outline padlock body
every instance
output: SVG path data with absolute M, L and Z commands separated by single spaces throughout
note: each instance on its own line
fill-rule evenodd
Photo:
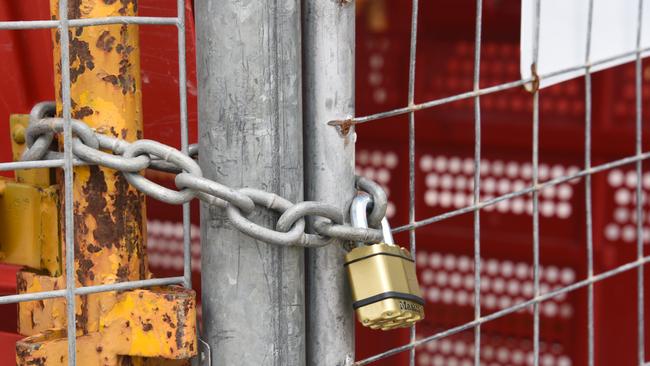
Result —
M 357 247 L 346 255 L 346 261 L 345 265 L 348 273 L 353 299 L 353 304 L 359 321 L 365 326 L 375 329 L 386 330 L 403 327 L 407 327 L 424 318 L 424 303 L 417 279 L 414 260 L 407 250 L 398 246 L 382 244 Z

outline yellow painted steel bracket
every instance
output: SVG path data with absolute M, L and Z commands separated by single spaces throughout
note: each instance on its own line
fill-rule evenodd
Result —
M 196 319 L 196 301 L 194 291 L 176 286 L 92 294 L 76 297 L 77 361 L 79 365 L 189 365 L 189 359 L 197 354 Z M 76 286 L 91 286 L 151 278 L 146 256 L 145 196 L 129 184 L 120 172 L 101 166 L 79 166 L 74 168 L 74 185 L 66 188 L 74 190 L 73 212 L 74 216 L 75 262 L 66 265 L 74 265 Z M 142 138 L 142 115 L 138 25 L 115 24 L 72 28 L 70 32 L 70 69 L 72 118 L 81 120 L 97 132 L 130 141 Z M 65 299 L 57 298 L 20 303 L 18 329 L 26 338 L 17 343 L 17 365 L 67 365 L 67 345 Z M 69 19 L 137 15 L 137 0 L 69 2 L 68 15 Z M 43 274 L 28 269 L 17 274 L 18 293 L 26 293 L 67 288 L 60 270 Z M 51 31 L 54 48 L 55 92 L 57 99 L 57 115 L 62 115 L 60 47 L 60 29 Z M 61 268 L 65 268 L 64 237 L 63 208 L 67 203 L 57 199 L 54 204 L 59 209 L 56 241 Z M 58 19 L 58 0 L 50 0 L 52 19 Z M 51 174 L 31 172 L 33 183 Z M 23 130 L 18 127 L 14 132 L 19 142 Z M 6 182 L 2 186 L 6 196 L 10 183 Z M 61 173 L 57 173 L 58 181 L 62 183 Z
M 60 230 L 58 214 L 59 206 L 59 186 L 51 184 L 54 180 L 50 169 L 36 169 L 19 170 L 15 172 L 15 180 L 0 178 L 0 231 L 2 235 L 0 239 L 0 261 L 7 263 L 21 265 L 37 270 L 44 270 L 48 275 L 59 276 L 62 272 Z M 11 115 L 10 120 L 10 128 L 13 160 L 19 160 L 22 153 L 25 148 L 25 137 L 24 132 L 29 122 L 29 115 Z
M 194 291 L 175 286 L 169 287 L 129 291 L 120 293 L 114 292 L 99 294 L 99 331 L 77 336 L 77 360 L 80 365 L 89 366 L 122 365 L 121 360 L 126 356 L 138 356 L 139 359 L 132 359 L 134 365 L 188 365 L 188 359 L 196 354 L 196 317 Z M 21 314 L 21 331 L 26 331 L 31 321 L 32 330 L 47 327 L 51 328 L 17 342 L 17 365 L 67 365 L 67 338 L 65 328 L 65 306 L 63 298 L 56 300 L 46 300 L 49 304 L 41 308 L 38 306 L 31 308 L 31 314 Z M 38 275 L 25 280 L 33 286 L 39 285 Z M 53 311 L 57 319 L 48 319 L 45 311 Z M 45 323 L 33 323 L 34 319 L 43 319 Z

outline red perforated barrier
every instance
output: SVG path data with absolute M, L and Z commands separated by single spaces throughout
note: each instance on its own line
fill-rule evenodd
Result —
M 473 205 L 474 160 L 474 99 L 470 98 L 416 112 L 416 221 Z M 416 231 L 418 276 L 425 295 L 427 317 L 416 333 L 421 338 L 474 321 L 474 232 L 472 212 L 420 227 Z M 523 194 L 481 210 L 482 291 L 481 312 L 487 315 L 532 298 L 532 196 Z M 435 2 L 421 2 L 416 63 L 415 102 L 422 103 L 473 90 L 475 1 L 459 1 L 452 5 Z M 481 199 L 486 200 L 531 186 L 532 96 L 521 86 L 481 97 L 482 140 Z M 586 232 L 584 180 L 578 179 L 541 190 L 539 203 L 541 259 L 540 278 L 542 294 L 586 278 Z M 402 3 L 386 3 L 390 27 L 383 32 L 358 31 L 357 116 L 363 116 L 407 105 L 409 9 Z M 580 171 L 584 163 L 585 88 L 583 79 L 575 79 L 540 91 L 540 156 L 539 177 L 541 182 Z M 600 273 L 634 260 L 636 256 L 635 193 L 636 176 L 633 165 L 593 175 L 593 224 L 595 273 Z M 633 154 L 635 109 L 634 66 L 627 64 L 593 76 L 593 165 L 603 164 Z M 636 272 L 630 271 L 595 284 L 595 360 L 598 365 L 636 365 Z M 399 116 L 358 126 L 358 172 L 378 180 L 384 163 L 372 163 L 372 157 L 390 156 L 399 163 L 390 169 L 389 192 L 393 225 L 408 224 L 408 116 Z M 540 303 L 540 365 L 585 365 L 587 361 L 587 293 L 583 288 Z M 519 3 L 485 1 L 480 84 L 482 88 L 519 80 Z M 532 365 L 533 337 L 533 318 L 531 306 L 482 325 L 481 362 L 487 365 Z M 417 365 L 474 365 L 474 335 L 471 329 L 417 348 Z M 643 173 L 645 195 L 650 193 L 650 174 Z M 648 85 L 644 85 L 644 101 L 650 100 Z M 650 220 L 643 234 L 650 242 Z M 408 247 L 408 237 L 402 233 L 397 237 Z M 409 339 L 403 335 L 394 343 L 405 344 Z M 650 72 L 644 68 L 644 83 L 650 76 Z

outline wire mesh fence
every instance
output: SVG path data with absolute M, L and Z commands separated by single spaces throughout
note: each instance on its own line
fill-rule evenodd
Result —
M 114 16 L 94 18 L 70 19 L 68 10 L 71 3 L 67 0 L 59 0 L 58 5 L 59 19 L 47 20 L 34 20 L 0 21 L 0 30 L 57 29 L 60 35 L 62 114 L 64 120 L 63 145 L 63 159 L 34 161 L 0 162 L 0 171 L 40 168 L 63 168 L 64 187 L 73 187 L 73 168 L 82 163 L 75 159 L 72 150 L 72 128 L 70 122 L 72 118 L 71 81 L 70 69 L 71 63 L 71 44 L 70 35 L 72 30 L 78 27 L 87 27 L 105 25 L 126 24 L 175 26 L 178 31 L 178 72 L 180 123 L 180 143 L 182 151 L 187 154 L 188 150 L 188 132 L 185 17 L 185 0 L 177 0 L 177 17 Z M 188 288 L 192 288 L 191 277 L 191 265 L 190 206 L 186 202 L 183 206 L 183 276 L 129 281 L 100 285 L 77 287 L 75 281 L 75 236 L 74 207 L 69 204 L 64 206 L 65 260 L 65 289 L 4 296 L 0 297 L 0 303 L 4 304 L 58 298 L 65 298 L 67 319 L 67 334 L 76 334 L 77 320 L 75 296 L 159 286 L 174 285 L 180 284 Z M 77 337 L 67 337 L 68 351 L 68 365 L 77 365 Z M 64 189 L 64 202 L 73 202 L 75 197 L 72 189 Z
M 650 50 L 641 46 L 641 17 L 643 2 L 639 0 L 639 13 L 636 51 L 601 60 L 593 60 L 590 54 L 591 31 L 585 41 L 587 45 L 584 64 L 528 79 L 521 79 L 481 88 L 481 61 L 483 0 L 476 0 L 475 37 L 473 48 L 474 60 L 471 89 L 461 93 L 416 103 L 416 61 L 418 34 L 419 0 L 412 0 L 409 51 L 409 67 L 406 106 L 379 113 L 370 114 L 353 118 L 352 122 L 359 125 L 398 116 L 408 116 L 408 224 L 395 228 L 393 232 L 408 232 L 411 254 L 417 255 L 416 238 L 417 230 L 432 224 L 464 215 L 473 215 L 473 264 L 472 287 L 473 320 L 441 331 L 418 336 L 416 326 L 411 329 L 409 343 L 357 361 L 355 365 L 365 365 L 408 351 L 410 364 L 415 366 L 418 347 L 468 331 L 473 331 L 473 364 L 481 364 L 482 325 L 530 308 L 533 315 L 532 348 L 532 365 L 540 365 L 540 321 L 541 305 L 580 289 L 587 289 L 587 364 L 595 365 L 594 296 L 594 284 L 625 272 L 637 271 L 637 358 L 639 366 L 645 363 L 644 314 L 644 266 L 650 259 L 643 251 L 644 234 L 643 219 L 643 162 L 650 157 L 650 153 L 644 152 L 642 144 L 643 101 L 642 84 L 643 80 L 641 54 Z M 535 89 L 532 94 L 532 128 L 531 185 L 490 197 L 484 197 L 481 192 L 482 180 L 482 98 L 532 84 L 541 79 L 572 72 L 578 70 L 585 70 L 584 83 L 584 161 L 582 167 L 549 180 L 540 179 L 541 166 L 539 158 L 540 99 L 545 92 Z M 416 218 L 417 165 L 416 154 L 416 113 L 467 100 L 472 102 L 474 117 L 471 202 L 461 207 L 421 219 Z M 532 197 L 531 215 L 532 219 L 532 293 L 530 297 L 488 313 L 482 313 L 483 291 L 481 236 L 481 213 L 505 202 L 528 196 Z M 563 286 L 547 291 L 542 291 L 543 281 L 540 269 L 540 192 L 552 187 L 557 187 L 577 179 L 584 179 L 585 194 L 584 253 L 587 265 L 585 278 L 574 281 L 566 281 Z M 635 118 L 635 153 L 619 159 L 596 164 L 592 163 L 591 135 L 592 127 L 592 79 L 590 71 L 593 66 L 632 56 L 636 57 L 634 78 Z M 592 175 L 634 165 L 637 178 L 634 189 L 636 260 L 626 263 L 596 274 L 594 270 L 594 240 Z M 188 143 L 184 0 L 178 0 L 178 13 L 176 17 L 119 17 L 84 19 L 67 19 L 68 0 L 59 0 L 61 18 L 56 20 L 12 21 L 0 22 L 0 30 L 17 30 L 51 28 L 61 30 L 61 49 L 63 109 L 63 119 L 71 121 L 69 30 L 75 27 L 115 24 L 164 25 L 177 27 L 178 37 L 180 135 L 182 151 L 187 153 Z M 127 282 L 76 288 L 74 280 L 66 281 L 66 289 L 0 297 L 0 304 L 58 298 L 66 298 L 68 320 L 68 334 L 75 334 L 75 296 L 103 292 L 175 284 L 191 287 L 190 212 L 189 204 L 183 204 L 183 276 Z M 64 159 L 32 162 L 0 162 L 0 171 L 37 168 L 63 168 L 66 186 L 72 186 L 74 161 L 71 148 L 72 131 L 67 123 L 64 133 Z M 74 221 L 72 205 L 65 206 L 66 263 L 74 263 Z M 69 365 L 75 365 L 75 337 L 68 337 Z M 73 266 L 66 266 L 66 278 L 73 279 L 75 275 Z M 73 202 L 72 190 L 66 190 L 66 201 Z M 594 2 L 590 0 L 589 10 L 590 20 Z M 534 27 L 539 31 L 539 16 Z
M 564 356 L 548 359 L 541 357 L 540 322 L 542 305 L 558 298 L 565 299 L 567 294 L 583 289 L 587 290 L 586 311 L 586 331 L 585 364 L 595 365 L 596 359 L 594 288 L 595 284 L 627 271 L 637 271 L 636 300 L 636 364 L 645 365 L 644 300 L 644 266 L 650 258 L 644 255 L 642 162 L 650 156 L 643 151 L 642 141 L 643 103 L 642 53 L 646 51 L 641 45 L 643 1 L 638 1 L 638 18 L 628 20 L 636 24 L 636 51 L 605 59 L 594 59 L 591 55 L 592 26 L 594 2 L 589 0 L 585 63 L 545 75 L 533 74 L 533 78 L 508 81 L 485 87 L 481 87 L 483 14 L 483 0 L 475 1 L 475 36 L 473 44 L 473 68 L 463 68 L 464 73 L 471 74 L 471 89 L 459 93 L 415 103 L 416 70 L 416 51 L 418 43 L 418 0 L 412 0 L 412 6 L 408 66 L 408 84 L 406 106 L 353 118 L 352 122 L 358 125 L 380 121 L 399 116 L 408 116 L 408 224 L 395 228 L 394 233 L 408 232 L 410 251 L 423 263 L 420 275 L 425 282 L 436 282 L 436 273 L 429 270 L 429 260 L 441 262 L 437 270 L 445 271 L 445 253 L 416 254 L 416 234 L 418 229 L 463 215 L 473 215 L 473 268 L 464 273 L 474 273 L 465 283 L 470 286 L 461 303 L 473 306 L 473 320 L 454 326 L 440 327 L 433 334 L 431 327 L 419 332 L 412 327 L 408 343 L 356 361 L 355 365 L 367 365 L 399 354 L 409 352 L 409 365 L 448 364 L 478 365 L 488 363 L 481 345 L 487 342 L 482 337 L 482 326 L 518 312 L 529 311 L 532 315 L 532 332 L 521 336 L 530 340 L 532 351 L 523 353 L 516 346 L 508 351 L 508 355 L 499 355 L 499 364 L 549 364 L 571 365 L 571 359 Z M 473 159 L 462 159 L 438 156 L 447 160 L 439 165 L 451 163 L 451 159 L 460 160 L 458 171 L 467 164 L 466 172 L 473 176 L 470 182 L 462 181 L 462 187 L 469 186 L 471 196 L 457 204 L 453 203 L 454 195 L 449 196 L 443 207 L 457 207 L 429 217 L 416 219 L 416 192 L 423 188 L 416 187 L 418 163 L 416 149 L 416 112 L 445 107 L 465 101 L 469 103 L 462 105 L 473 109 Z M 482 253 L 481 226 L 481 213 L 492 211 L 503 203 L 513 202 L 522 197 L 530 197 L 531 204 L 528 211 L 532 219 L 532 263 L 523 267 L 522 272 L 532 271 L 532 284 L 527 298 L 520 298 L 496 306 L 497 311 L 482 312 L 488 302 L 498 302 L 492 294 L 484 295 L 487 280 L 484 267 L 486 260 Z M 530 97 L 533 109 L 529 120 L 532 125 L 531 147 L 532 153 L 527 164 L 530 185 L 518 184 L 495 195 L 485 195 L 484 182 L 487 161 L 482 154 L 482 98 L 497 95 L 507 98 L 505 91 L 532 85 Z M 545 171 L 540 178 L 540 100 L 545 93 L 537 87 L 539 80 L 577 71 L 584 71 L 584 147 L 582 168 L 575 166 L 549 180 Z M 619 159 L 593 164 L 592 155 L 592 67 L 632 55 L 636 58 L 634 76 L 635 132 L 634 153 Z M 585 234 L 581 247 L 586 263 L 586 278 L 576 280 L 573 272 L 568 273 L 562 286 L 548 288 L 540 266 L 540 202 L 541 192 L 577 179 L 584 180 L 584 222 L 580 223 Z M 603 197 L 592 189 L 592 176 L 597 173 L 608 171 L 618 174 L 617 168 L 633 165 L 637 178 L 634 182 L 634 236 L 636 259 L 598 273 L 594 272 L 594 231 L 603 229 L 594 226 L 592 202 Z M 540 0 L 534 3 L 537 11 L 534 21 L 533 66 L 537 64 L 539 57 Z M 456 359 L 430 355 L 433 350 L 442 355 L 438 345 L 450 338 L 452 343 L 446 343 L 448 354 L 454 354 L 454 343 L 463 349 Z M 419 163 L 434 166 L 439 161 L 426 155 Z M 514 211 L 526 212 L 525 200 L 511 206 Z M 427 356 L 418 360 L 415 350 L 427 347 Z M 440 202 L 442 197 L 433 193 L 424 200 Z M 463 341 L 454 342 L 454 336 L 460 336 L 473 331 L 473 337 L 465 336 Z M 433 289 L 435 298 L 447 295 L 440 285 L 441 290 Z M 459 266 L 462 259 L 469 268 L 468 257 L 455 257 Z M 431 177 L 432 185 L 439 184 L 440 176 Z M 444 50 L 440 48 L 427 52 L 443 54 Z M 472 352 L 472 363 L 465 357 Z M 496 349 L 488 344 L 490 354 Z M 427 313 L 428 318 L 439 315 Z M 428 63 L 425 68 L 435 66 Z

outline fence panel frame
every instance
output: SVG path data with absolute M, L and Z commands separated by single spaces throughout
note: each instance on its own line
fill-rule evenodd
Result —
M 337 1 L 305 0 L 303 4 L 303 43 L 304 115 L 305 170 L 305 199 L 328 203 L 347 211 L 355 194 L 354 151 L 356 136 L 353 126 L 349 128 L 331 126 L 328 121 L 351 118 L 354 114 L 355 72 L 355 1 Z M 337 241 L 325 247 L 307 250 L 306 286 L 307 296 L 307 365 L 348 365 L 354 361 L 354 320 L 349 286 L 343 264 L 346 251 L 341 242 Z

